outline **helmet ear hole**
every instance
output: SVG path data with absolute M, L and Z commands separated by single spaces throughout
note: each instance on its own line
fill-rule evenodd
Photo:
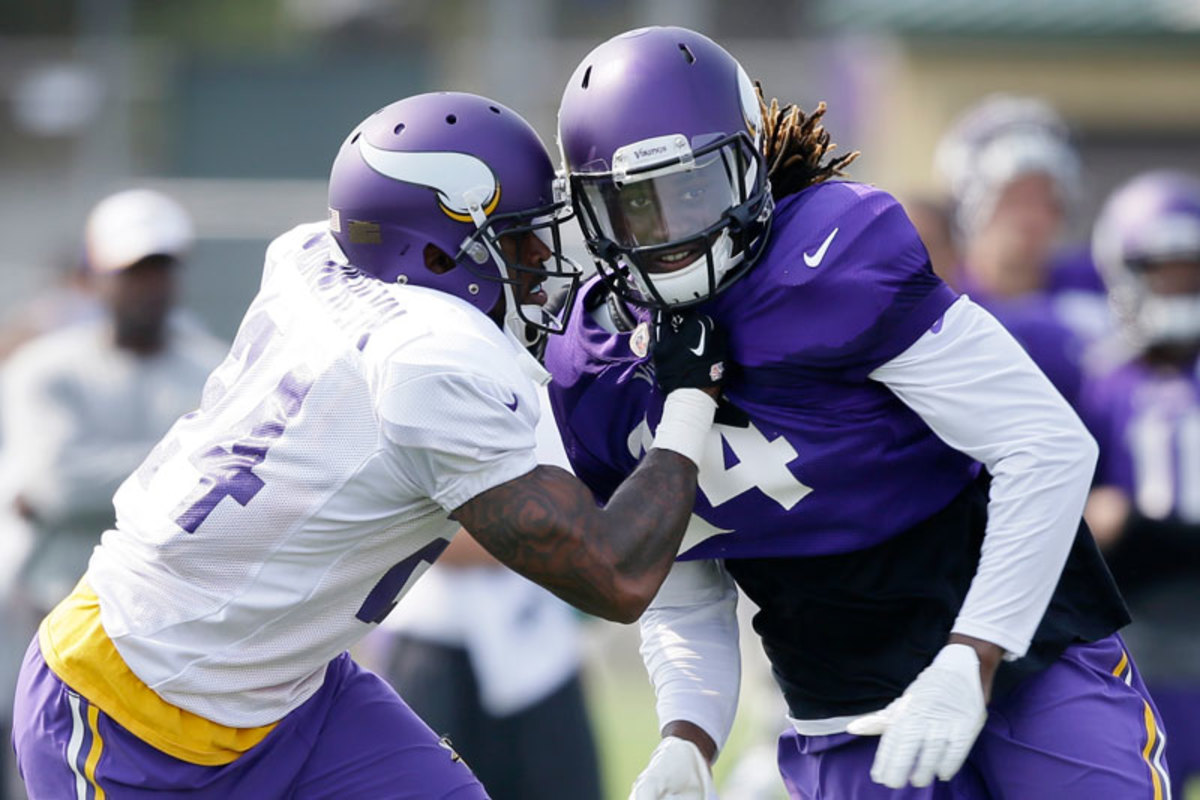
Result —
M 444 274 L 455 268 L 456 264 L 453 259 L 433 243 L 428 243 L 425 247 L 423 253 L 424 262 L 427 269 L 431 272 L 438 275 Z

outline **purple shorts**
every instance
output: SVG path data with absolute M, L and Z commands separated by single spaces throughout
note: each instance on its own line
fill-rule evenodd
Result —
M 423 723 L 384 681 L 355 663 L 345 652 L 329 664 L 322 687 L 305 703 L 282 719 L 265 739 L 232 763 L 220 766 L 201 766 L 176 759 L 142 742 L 62 682 L 46 665 L 35 638 L 26 655 L 17 686 L 12 739 L 30 800 L 90 800 L 169 797 L 177 794 L 200 800 L 299 798 L 450 798 L 464 800 L 488 797 L 466 764 Z
M 1168 752 L 1173 798 L 1183 798 L 1188 784 L 1200 780 L 1200 685 L 1190 680 L 1164 681 L 1150 680 L 1149 685 L 1165 727 L 1170 733 Z
M 1073 645 L 1048 669 L 1028 679 L 989 708 L 988 720 L 962 770 L 949 782 L 935 781 L 930 787 L 891 790 L 871 781 L 869 774 L 878 739 L 848 735 L 804 736 L 790 731 L 779 737 L 778 762 L 791 797 L 806 800 L 821 798 L 853 798 L 863 800 L 1162 800 L 1169 797 L 1162 728 L 1157 710 L 1119 636 L 1115 634 L 1093 643 Z

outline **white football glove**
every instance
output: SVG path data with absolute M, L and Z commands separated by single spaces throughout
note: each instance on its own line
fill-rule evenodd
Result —
M 647 767 L 640 774 L 633 785 L 629 800 L 716 800 L 717 797 L 708 763 L 697 746 L 688 740 L 673 736 L 663 738 L 653 752 Z
M 929 666 L 922 671 L 901 696 L 882 710 L 851 722 L 846 729 L 849 733 L 863 736 L 882 735 L 870 773 L 872 781 L 898 790 L 910 782 L 915 787 L 929 786 L 935 775 L 943 781 L 949 781 L 962 766 L 986 720 L 987 712 L 980 676 L 980 662 L 974 649 L 967 644 L 949 644 L 942 648 Z

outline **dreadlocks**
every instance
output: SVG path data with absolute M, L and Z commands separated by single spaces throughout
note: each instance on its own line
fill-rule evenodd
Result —
M 845 174 L 843 170 L 861 154 L 856 151 L 821 162 L 837 145 L 830 141 L 830 135 L 819 123 L 826 110 L 825 102 L 821 102 L 811 114 L 806 114 L 795 104 L 780 105 L 777 98 L 766 104 L 760 82 L 755 84 L 764 119 L 764 155 L 773 196 L 776 201 L 808 187 Z

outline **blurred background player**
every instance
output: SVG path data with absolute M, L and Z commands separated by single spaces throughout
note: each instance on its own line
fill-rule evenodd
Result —
M 84 229 L 86 278 L 87 294 L 75 288 L 69 296 L 96 297 L 97 311 L 55 317 L 63 327 L 24 342 L 4 365 L 0 415 L 3 425 L 0 473 L 8 580 L 3 581 L 8 632 L 4 645 L 4 708 L 9 709 L 17 665 L 38 620 L 74 587 L 103 531 L 114 523 L 112 496 L 118 485 L 142 460 L 175 419 L 198 405 L 204 380 L 223 355 L 225 346 L 177 310 L 178 273 L 193 241 L 191 217 L 174 199 L 154 191 L 133 188 L 104 198 L 91 210 Z M 79 309 L 90 308 L 88 301 L 54 305 Z
M 634 785 L 633 798 L 704 797 L 712 785 L 708 769 L 729 732 L 739 673 L 734 605 L 739 587 L 760 607 L 753 621 L 787 702 L 793 728 L 779 739 L 778 766 L 793 797 L 911 798 L 973 797 L 1149 796 L 1162 788 L 1162 739 L 1151 701 L 1117 632 L 1129 617 L 1081 516 L 1095 463 L 1097 446 L 1073 411 L 995 318 L 934 276 L 925 249 L 897 201 L 877 188 L 836 178 L 854 154 L 833 157 L 822 115 L 759 99 L 742 67 L 720 45 L 688 29 L 638 29 L 603 42 L 581 61 L 562 95 L 559 137 L 578 217 L 603 277 L 584 285 L 564 335 L 547 343 L 552 402 L 575 470 L 603 497 L 631 469 L 656 426 L 661 400 L 648 379 L 643 336 L 650 315 L 692 309 L 711 315 L 731 336 L 730 375 L 701 466 L 694 517 L 674 569 L 641 621 L 642 651 L 656 693 L 662 740 Z
M 51 281 L 0 325 L 0 361 L 4 360 L 22 344 L 33 338 L 78 322 L 91 321 L 103 315 L 104 311 L 95 295 L 92 278 L 85 254 L 80 246 L 61 253 L 54 263 Z
M 380 671 L 435 732 L 447 736 L 495 800 L 600 800 L 602 793 L 598 755 L 582 679 L 583 646 L 580 615 L 554 595 L 502 565 L 465 531 L 459 531 L 448 547 L 366 643 Z M 536 429 L 539 462 L 570 470 L 543 387 L 542 415 Z
M 903 206 L 927 250 L 934 273 L 952 287 L 958 286 L 960 282 L 958 273 L 962 261 L 955 229 L 954 208 L 950 199 L 931 192 L 912 195 L 904 199 Z
M 193 238 L 187 213 L 171 198 L 151 190 L 134 189 L 104 198 L 89 215 L 85 232 L 87 265 L 105 315 L 29 341 L 5 364 L 2 415 L 4 426 L 2 485 L 8 503 L 33 529 L 36 543 L 20 571 L 18 594 L 40 617 L 68 593 L 84 569 L 99 532 L 113 523 L 112 494 L 177 417 L 198 405 L 205 378 L 225 353 L 222 343 L 176 312 L 178 272 Z
M 1128 601 L 1134 621 L 1125 635 L 1153 694 L 1169 735 L 1168 757 L 1175 798 L 1185 798 L 1185 784 L 1200 775 L 1200 589 L 1200 181 L 1190 175 L 1168 170 L 1140 174 L 1118 187 L 1105 204 L 1094 228 L 1095 254 L 1122 322 L 1123 340 L 1090 358 L 1081 411 L 1101 446 L 1095 486 L 1088 503 L 1087 518 Z
M 936 165 L 946 182 L 954 202 L 954 229 L 962 259 L 949 282 L 1000 319 L 1070 403 L 1077 401 L 1083 351 L 1088 341 L 1102 334 L 1107 312 L 1102 292 L 1058 296 L 1050 291 L 1054 260 L 1067 243 L 1080 189 L 1080 164 L 1065 123 L 1057 111 L 1039 98 L 999 94 L 989 95 L 963 112 L 944 135 L 935 154 Z

